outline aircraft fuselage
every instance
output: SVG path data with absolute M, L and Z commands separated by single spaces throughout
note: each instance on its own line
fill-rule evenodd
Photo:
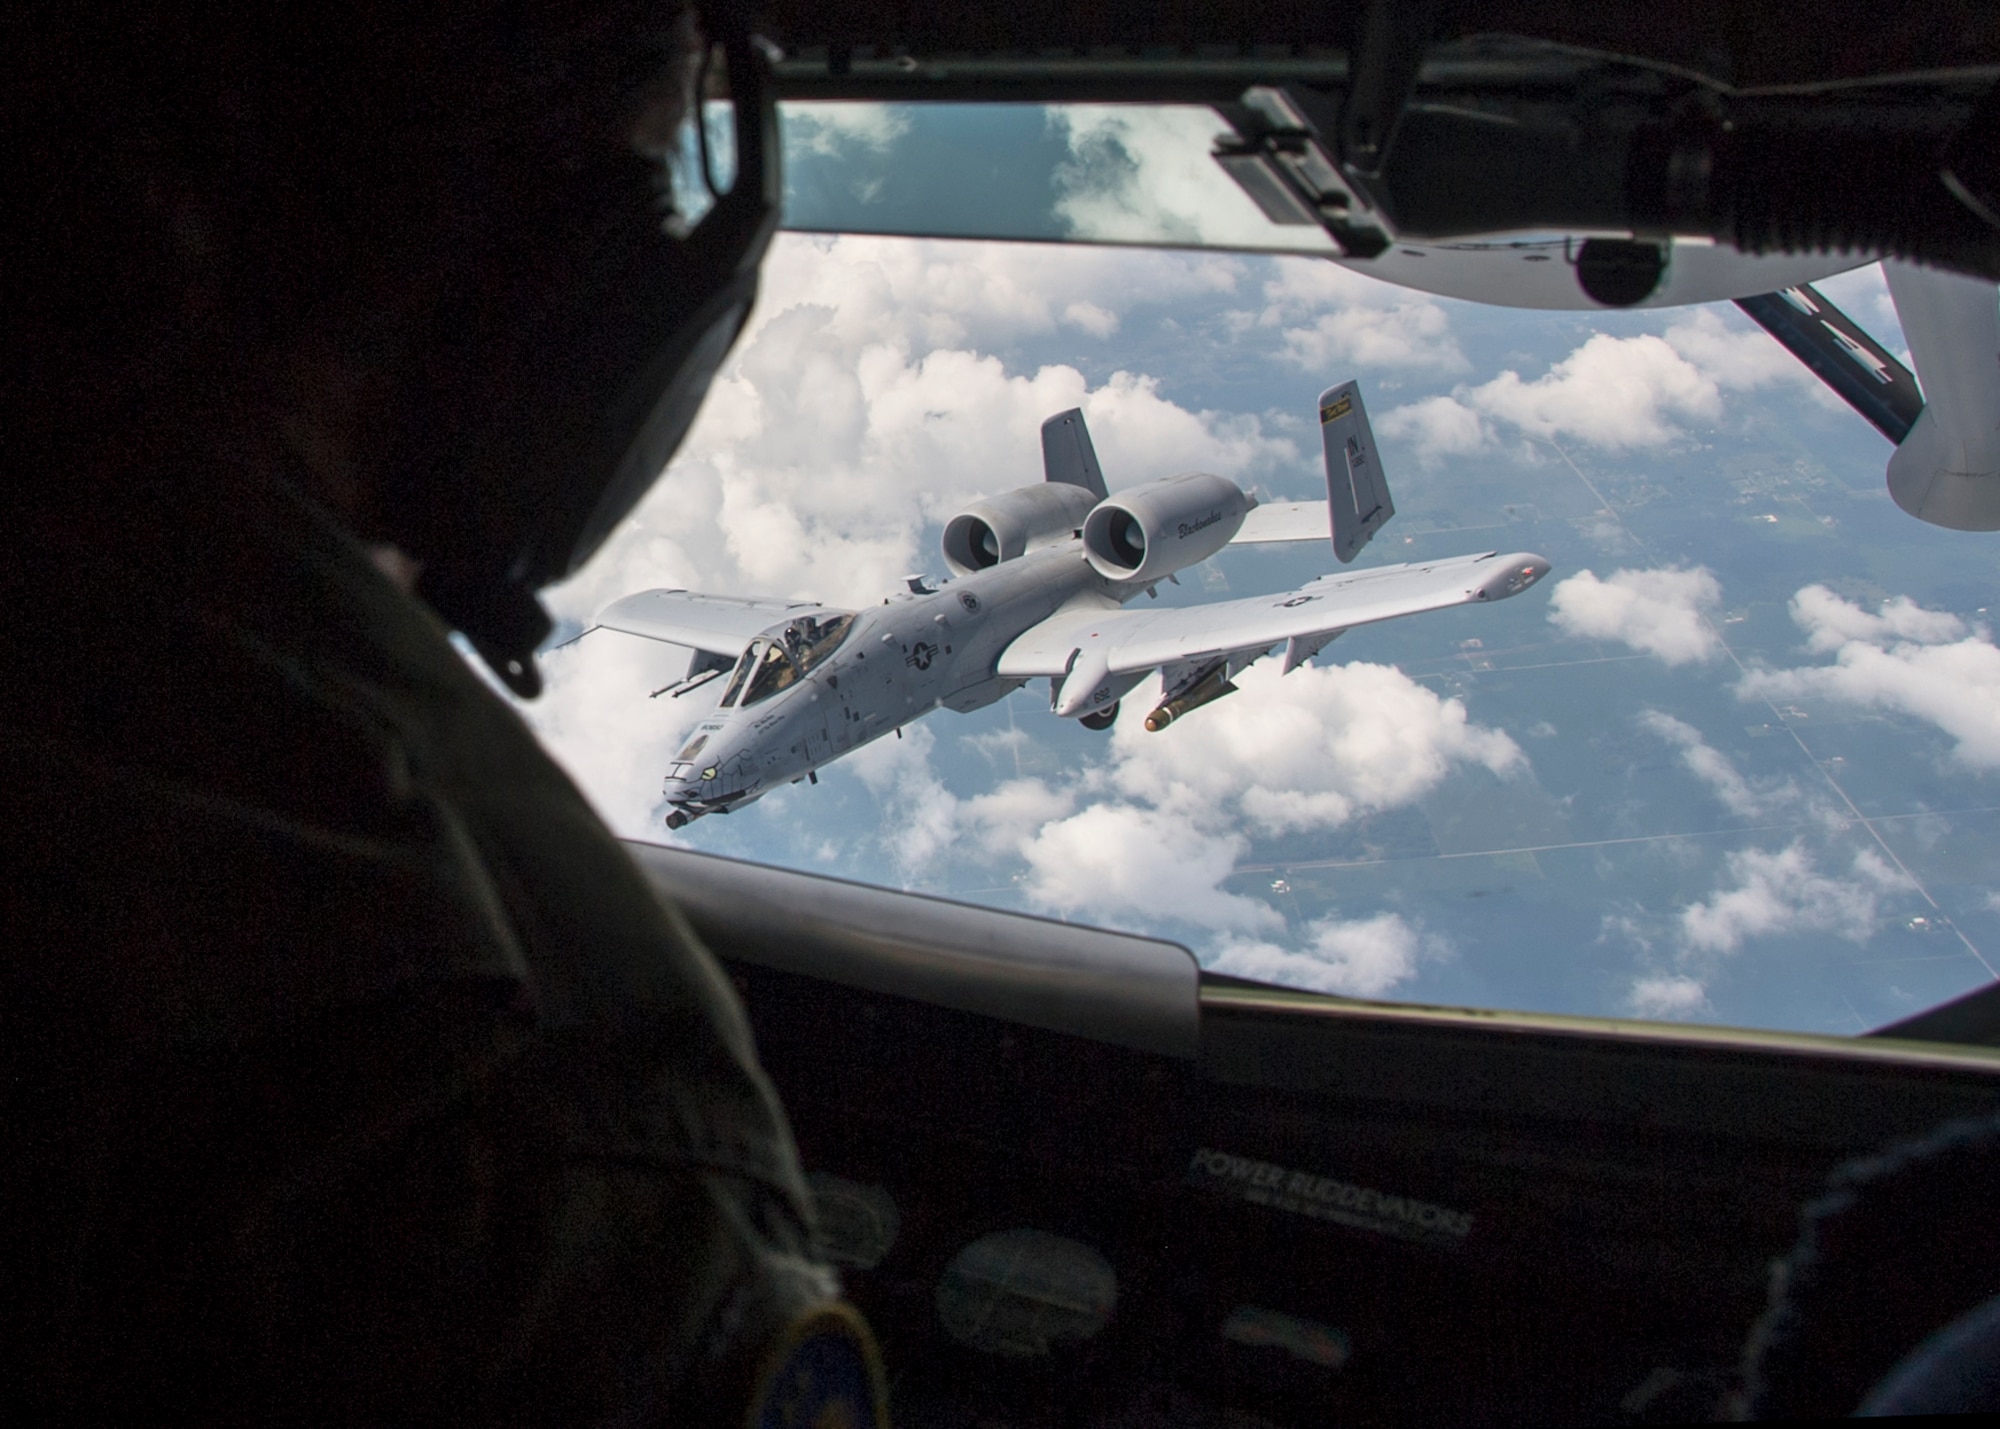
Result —
M 939 708 L 967 712 L 991 704 L 1024 683 L 995 674 L 1000 655 L 1019 636 L 1071 601 L 1101 601 L 1107 609 L 1131 599 L 1146 587 L 1106 580 L 1085 561 L 1080 541 L 1073 539 L 918 592 L 899 594 L 881 605 L 857 610 L 834 647 L 818 659 L 793 659 L 794 675 L 768 694 L 758 689 L 752 664 L 796 621 L 779 626 L 747 650 L 716 708 L 699 723 L 666 775 L 665 796 L 684 821 L 741 806 Z M 846 618 L 846 611 L 815 611 L 823 624 Z

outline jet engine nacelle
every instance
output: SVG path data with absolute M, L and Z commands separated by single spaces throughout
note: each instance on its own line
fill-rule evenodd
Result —
M 942 543 L 945 562 L 955 574 L 964 575 L 1019 557 L 1031 550 L 1069 540 L 1081 526 L 1097 500 L 1092 493 L 1076 485 L 1052 481 L 981 500 L 950 519 L 945 528 Z
M 1200 562 L 1226 546 L 1235 535 L 1255 501 L 1233 482 L 1216 475 L 1194 472 L 1167 478 L 1127 489 L 1095 505 L 1082 525 L 1085 557 L 1100 575 L 1116 581 L 1147 582 L 1160 579 Z

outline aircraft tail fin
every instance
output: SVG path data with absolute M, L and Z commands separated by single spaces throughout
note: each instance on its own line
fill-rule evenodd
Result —
M 1369 540 L 1394 516 L 1394 508 L 1356 380 L 1323 391 L 1318 401 L 1328 482 L 1328 500 L 1332 541 L 1336 557 L 1342 564 L 1352 562 Z
M 1104 499 L 1108 492 L 1081 410 L 1073 408 L 1048 418 L 1042 425 L 1042 441 L 1046 481 L 1073 485 L 1088 491 L 1098 500 Z

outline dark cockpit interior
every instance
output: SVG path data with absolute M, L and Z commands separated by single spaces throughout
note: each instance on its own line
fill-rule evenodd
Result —
M 896 1422 L 911 1425 L 1296 1425 L 1314 1423 L 1667 1423 L 1714 1418 L 1768 1294 L 1771 1266 L 1798 1238 L 1800 1213 L 1841 1162 L 1993 1107 L 2000 1059 L 1984 1048 L 1732 1032 L 1358 1003 L 1203 974 L 1174 946 L 635 844 L 634 853 L 722 955 L 751 1013 L 761 1055 L 786 1101 L 819 1204 L 825 1248 L 884 1340 Z M 1816 1403 L 1855 1402 L 1932 1324 L 1874 1324 L 1858 1350 L 1848 1341 L 1852 1303 L 1889 1304 L 1870 1265 L 1833 1263 L 1823 1314 L 1798 1336 L 1843 1344 L 1845 1359 L 1812 1356 Z M 1951 1190 L 1932 1190 L 1937 1221 L 1907 1227 L 1899 1254 L 1933 1277 Z M 1972 1257 L 1990 1271 L 1990 1231 Z
M 1913 1349 L 2000 1289 L 2000 1233 L 1988 1189 L 2000 1156 L 2000 983 L 1862 1037 L 1838 1037 L 1348 999 L 1208 973 L 1178 944 L 631 842 L 643 872 L 723 963 L 788 1117 L 817 1210 L 818 1248 L 880 1339 L 893 1423 L 962 1428 L 1657 1423 L 1845 1415 Z M 678 268 L 603 265 L 617 342 L 578 317 L 569 370 L 516 353 L 506 387 L 558 415 L 611 401 L 605 372 L 676 380 L 622 413 L 628 444 L 585 422 L 512 425 L 483 368 L 431 355 L 421 371 L 493 429 L 535 479 L 467 537 L 454 499 L 412 531 L 480 558 L 405 574 L 516 694 L 540 690 L 534 652 L 552 628 L 534 593 L 575 571 L 677 446 L 751 308 L 756 265 L 780 219 L 762 125 L 782 103 L 1176 104 L 1212 107 L 1236 135 L 1200 164 L 1326 256 L 1367 261 L 1398 243 L 1526 233 L 1596 234 L 1576 281 L 1606 307 L 1652 294 L 1678 241 L 1764 253 L 1854 252 L 2000 280 L 2000 11 L 1952 0 L 1922 14 L 1840 0 L 1816 8 L 1726 0 L 1563 7 L 1516 0 L 1355 4 L 777 0 L 702 7 L 728 19 L 737 147 L 715 167 L 696 122 L 718 223 L 696 244 L 715 302 L 668 313 L 662 340 L 632 292 L 693 300 Z M 413 765 L 288 726 L 278 703 L 226 788 L 182 821 L 235 819 L 259 798 L 406 784 Z M 115 892 L 134 867 L 163 886 L 195 849 L 166 795 L 141 782 L 89 797 L 105 831 L 140 801 L 160 842 L 108 846 L 55 818 L 13 820 L 26 843 L 50 837 Z M 756 637 L 735 664 L 720 706 L 747 707 L 793 686 L 846 639 L 856 616 L 824 609 Z M 136 725 L 202 682 L 151 648 L 125 681 L 123 625 L 106 621 L 104 682 Z M 603 491 L 544 530 L 531 521 L 576 453 L 615 450 Z M 576 828 L 516 810 L 506 781 L 468 778 L 561 868 Z M 139 209 L 193 270 L 207 240 L 199 224 L 154 192 Z M 306 926 L 317 903 L 274 877 L 240 925 Z M 420 915 L 393 903 L 352 914 L 396 949 L 430 936 Z M 480 467 L 481 452 L 426 408 L 420 452 Z M 525 921 L 545 891 L 524 875 L 478 895 Z M 82 211 L 118 216 L 145 185 L 114 173 Z M 325 867 L 388 847 L 369 834 L 313 844 Z M 262 850 L 278 823 L 243 821 L 218 848 Z M 54 432 L 81 383 L 55 400 L 17 404 Z M 475 840 L 445 819 L 419 832 L 456 855 Z M 89 1102 L 58 1058 L 50 1107 Z M 573 160 L 546 164 L 553 192 L 592 177 Z M 655 693 L 682 692 L 728 668 L 726 654 Z M 139 902 L 103 899 L 139 946 Z M 371 408 L 332 405 L 333 427 L 369 428 Z M 772 192 L 716 180 L 738 160 Z M 284 609 L 320 641 L 325 608 Z M 364 704 L 341 685 L 321 723 Z M 35 172 L 68 172 L 68 152 L 51 145 Z M 62 777 L 107 790 L 109 764 Z M 198 569 L 197 536 L 164 544 Z M 42 583 L 54 609 L 78 577 Z M 548 233 L 577 226 L 551 198 Z M 173 1153 L 171 1118 L 144 1129 Z M 951 233 L 924 213 L 904 232 Z M 115 422 L 91 450 L 128 443 Z M 62 1374 L 70 1346 L 39 1347 Z

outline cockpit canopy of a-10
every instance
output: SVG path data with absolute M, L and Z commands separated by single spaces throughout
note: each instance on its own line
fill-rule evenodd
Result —
M 940 707 L 964 713 L 986 706 L 1035 679 L 1047 679 L 1052 714 L 1109 729 L 1124 697 L 1157 671 L 1162 684 L 1144 726 L 1156 733 L 1204 704 L 1236 692 L 1234 677 L 1257 660 L 1276 655 L 1287 674 L 1351 627 L 1447 607 L 1509 598 L 1537 582 L 1550 568 L 1540 555 L 1488 552 L 1432 561 L 1336 571 L 1288 591 L 1187 607 L 1126 609 L 1132 599 L 1233 544 L 1331 540 L 1337 561 L 1348 565 L 1394 512 L 1357 382 L 1348 381 L 1318 399 L 1328 494 L 1326 502 L 1262 503 L 1230 479 L 1191 471 L 1108 492 L 1081 410 L 1058 413 L 1041 427 L 1045 481 L 977 501 L 945 523 L 942 554 L 954 578 L 933 584 L 917 577 L 877 607 L 845 612 L 813 603 L 649 589 L 617 600 L 598 614 L 597 626 L 663 641 L 692 651 L 686 675 L 658 694 L 720 696 L 675 756 L 664 781 L 669 827 L 741 807 L 780 785 L 814 778 L 819 767 Z

